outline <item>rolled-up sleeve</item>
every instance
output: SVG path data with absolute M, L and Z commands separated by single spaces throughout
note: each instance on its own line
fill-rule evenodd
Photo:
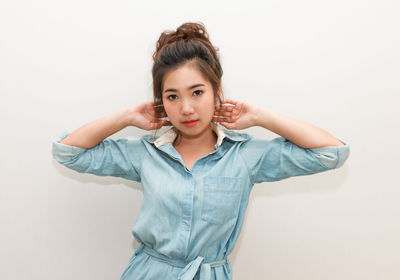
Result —
M 341 167 L 349 156 L 350 152 L 349 144 L 339 139 L 344 145 L 342 146 L 331 146 L 316 148 L 303 148 L 296 145 L 283 137 L 278 137 L 271 140 L 253 139 L 243 144 L 244 151 L 242 155 L 249 169 L 250 175 L 253 183 L 269 182 L 276 181 L 295 176 L 309 175 Z
M 80 173 L 88 173 L 101 176 L 110 176 L 121 177 L 140 182 L 140 167 L 145 151 L 143 143 L 137 139 L 129 139 L 123 138 L 115 140 L 109 138 L 105 139 L 96 146 L 89 149 L 59 143 L 71 133 L 65 131 L 52 144 L 52 157 L 61 164 Z

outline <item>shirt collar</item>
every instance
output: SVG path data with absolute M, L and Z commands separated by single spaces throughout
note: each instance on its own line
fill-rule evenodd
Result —
M 236 132 L 237 131 L 228 130 L 224 128 L 220 125 L 217 123 L 212 122 L 211 125 L 212 130 L 216 133 L 217 137 L 217 142 L 215 146 L 216 148 L 220 146 L 225 138 L 228 138 L 235 142 L 248 140 L 250 137 L 248 134 Z M 172 144 L 175 139 L 177 135 L 176 131 L 174 127 L 172 127 L 166 131 L 157 138 L 154 142 L 154 144 L 157 148 L 163 145 L 170 143 Z

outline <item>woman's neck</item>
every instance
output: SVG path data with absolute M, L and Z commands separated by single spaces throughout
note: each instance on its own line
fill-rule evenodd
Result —
M 203 149 L 209 147 L 214 147 L 217 141 L 217 136 L 211 128 L 199 135 L 195 137 L 186 137 L 182 133 L 178 132 L 178 135 L 175 140 L 173 144 L 174 147 L 177 148 L 196 147 L 196 149 Z

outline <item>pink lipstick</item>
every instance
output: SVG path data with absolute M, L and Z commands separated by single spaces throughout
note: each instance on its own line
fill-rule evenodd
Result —
M 197 122 L 197 120 L 195 120 L 191 121 L 183 122 L 185 126 L 190 127 L 194 126 Z

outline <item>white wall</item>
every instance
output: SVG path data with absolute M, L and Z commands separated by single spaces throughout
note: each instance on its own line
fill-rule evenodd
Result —
M 320 1 L 314 0 L 292 1 L 159 1 L 97 1 L 91 0 L 53 1 L 47 0 L 30 1 L 0 1 L 0 117 L 1 121 L 0 256 L 0 279 L 14 280 L 87 279 L 107 280 L 119 278 L 137 244 L 130 233 L 141 205 L 142 193 L 140 185 L 123 179 L 80 174 L 59 165 L 51 156 L 51 143 L 64 131 L 69 131 L 128 105 L 151 99 L 151 56 L 160 33 L 166 29 L 174 29 L 186 21 L 202 21 L 207 27 L 213 42 L 220 49 L 224 71 L 223 81 L 227 96 L 258 103 L 270 109 L 320 126 L 351 145 L 351 154 L 345 165 L 339 169 L 310 176 L 298 177 L 254 187 L 241 236 L 231 257 L 235 279 L 305 279 L 310 280 L 365 279 L 400 279 L 400 215 L 399 145 L 400 39 L 399 2 L 386 0 L 364 1 L 358 0 Z M 128 128 L 111 137 L 138 137 L 146 132 Z M 278 136 L 260 128 L 251 128 L 250 132 L 259 137 L 272 138 Z

